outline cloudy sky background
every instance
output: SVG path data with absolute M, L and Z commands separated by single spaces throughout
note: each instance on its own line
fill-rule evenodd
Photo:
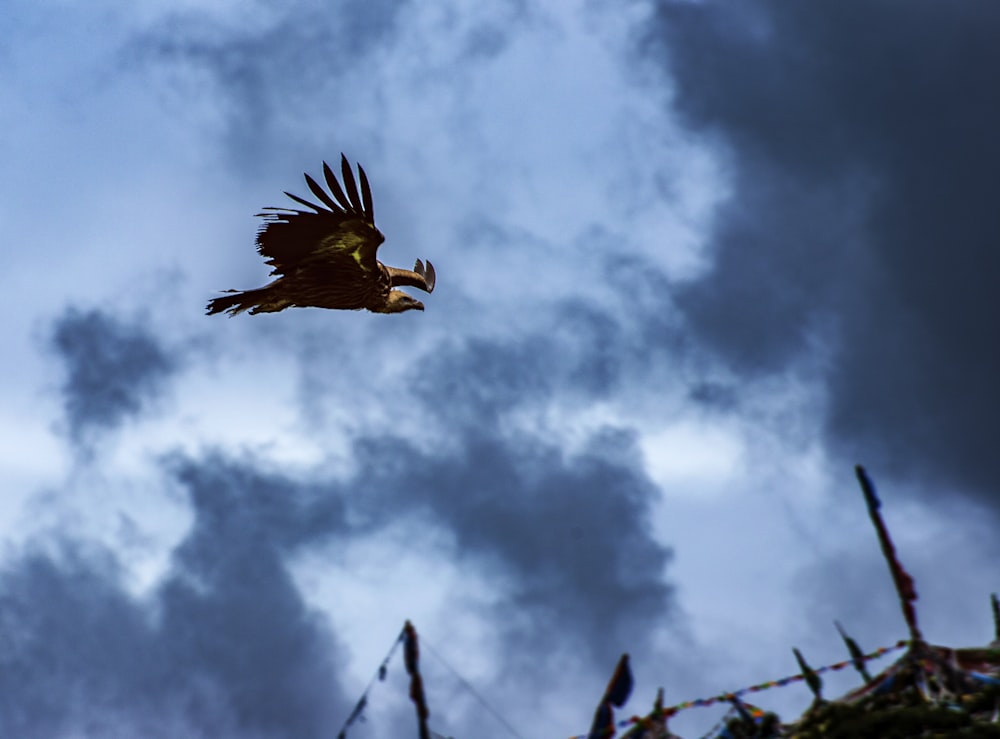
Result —
M 816 666 L 844 659 L 834 617 L 868 650 L 906 635 L 852 469 L 863 462 L 878 484 L 903 562 L 917 580 L 925 636 L 958 647 L 991 639 L 988 593 L 999 588 L 997 526 L 1000 513 L 1000 242 L 999 9 L 991 4 L 844 0 L 836 4 L 561 1 L 540 12 L 524 3 L 262 2 L 13 2 L 0 48 L 0 223 L 4 261 L 5 380 L 0 389 L 0 734 L 27 737 L 333 737 L 408 617 L 429 645 L 422 655 L 433 729 L 452 736 L 509 736 L 434 654 L 459 671 L 526 738 L 583 733 L 618 654 L 629 650 L 638 684 L 626 713 L 646 713 L 660 684 L 670 704 L 794 673 L 793 644 Z M 306 189 L 301 176 L 344 153 L 367 168 L 388 264 L 431 258 L 440 276 L 425 313 L 395 316 L 303 310 L 231 319 L 202 315 L 216 290 L 262 285 L 268 272 L 253 250 L 256 211 Z M 390 737 L 415 728 L 399 660 L 349 736 Z M 793 715 L 809 702 L 802 685 L 760 695 L 760 705 Z M 694 738 L 722 713 L 694 708 L 671 725 Z

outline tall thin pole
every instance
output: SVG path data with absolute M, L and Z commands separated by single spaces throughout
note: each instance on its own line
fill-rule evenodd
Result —
M 415 705 L 418 721 L 419 739 L 431 739 L 427 722 L 429 715 L 423 688 L 423 684 L 418 665 L 419 657 L 419 647 L 417 633 L 411 622 L 407 620 L 404 625 L 403 633 L 404 661 L 405 667 L 411 678 L 410 691 L 410 697 Z
M 918 597 L 912 577 L 904 570 L 897 557 L 894 546 L 879 512 L 881 503 L 875 491 L 874 485 L 861 465 L 856 465 L 856 474 L 866 499 L 870 517 L 876 529 L 883 554 L 889 566 L 906 623 L 909 629 L 912 641 L 922 644 L 923 638 L 918 626 L 916 612 L 913 604 Z

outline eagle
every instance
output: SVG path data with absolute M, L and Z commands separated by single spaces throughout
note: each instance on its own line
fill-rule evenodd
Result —
M 376 313 L 399 313 L 411 310 L 424 310 L 424 304 L 396 287 L 415 287 L 428 293 L 433 292 L 436 276 L 432 262 L 417 260 L 413 271 L 387 266 L 377 259 L 377 250 L 386 237 L 375 226 L 371 189 L 364 169 L 358 164 L 360 192 L 347 158 L 341 154 L 343 188 L 327 163 L 323 161 L 323 175 L 330 192 L 326 192 L 307 172 L 304 176 L 308 187 L 321 204 L 314 203 L 285 191 L 287 196 L 311 211 L 282 207 L 267 207 L 256 216 L 265 219 L 256 236 L 257 250 L 272 268 L 271 276 L 278 277 L 263 287 L 243 291 L 227 290 L 227 294 L 210 300 L 207 306 L 208 316 L 225 311 L 233 315 L 249 310 L 251 314 L 280 311 L 290 307 L 313 307 L 348 310 L 366 309 Z

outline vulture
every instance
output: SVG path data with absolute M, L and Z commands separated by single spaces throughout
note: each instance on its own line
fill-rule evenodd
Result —
M 249 310 L 250 314 L 280 311 L 290 307 L 315 307 L 346 310 L 366 309 L 376 313 L 399 313 L 411 310 L 424 310 L 424 304 L 396 287 L 409 286 L 431 293 L 435 285 L 435 271 L 431 262 L 417 259 L 413 271 L 387 266 L 377 259 L 377 252 L 385 237 L 375 226 L 371 189 L 364 169 L 358 165 L 360 191 L 346 157 L 341 154 L 342 186 L 327 163 L 323 162 L 323 172 L 329 193 L 308 174 L 304 174 L 306 183 L 320 205 L 285 191 L 294 202 L 307 207 L 309 211 L 283 207 L 268 207 L 256 215 L 264 219 L 256 238 L 257 249 L 276 278 L 264 287 L 242 291 L 230 290 L 208 302 L 207 315 L 225 311 L 233 315 Z

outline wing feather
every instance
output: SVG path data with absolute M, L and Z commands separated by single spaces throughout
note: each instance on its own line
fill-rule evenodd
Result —
M 317 180 L 305 173 L 305 179 L 310 191 L 321 201 L 322 206 L 291 193 L 285 193 L 290 199 L 313 212 L 291 208 L 267 207 L 258 216 L 264 219 L 257 235 L 257 250 L 273 268 L 271 273 L 283 275 L 322 272 L 331 268 L 337 273 L 337 282 L 367 282 L 377 265 L 376 253 L 384 238 L 373 223 L 370 184 L 360 167 L 363 199 L 359 192 L 346 159 L 342 154 L 345 192 L 327 164 L 323 164 L 324 177 L 334 197 L 327 193 Z
M 286 217 L 293 214 L 304 215 L 315 215 L 315 213 L 310 213 L 306 211 L 283 207 L 264 207 L 260 213 L 255 214 L 255 217 L 267 218 L 271 219 L 281 217 Z
M 285 191 L 284 194 L 288 197 L 297 202 L 310 208 L 318 213 L 322 213 L 326 210 L 317 205 L 300 197 Z
M 328 186 L 335 197 L 345 211 L 351 210 L 350 203 L 344 193 L 332 170 L 324 160 L 323 165 L 324 176 Z
M 309 188 L 330 210 L 335 211 L 341 209 L 334 201 L 310 175 L 306 173 L 304 176 Z
M 354 176 L 346 157 L 342 153 L 342 172 L 344 183 L 349 199 L 354 211 L 360 215 L 364 213 L 363 207 Z
M 363 210 L 366 220 L 370 223 L 374 223 L 373 200 L 369 182 L 366 173 L 359 163 L 358 169 L 360 180 Z

